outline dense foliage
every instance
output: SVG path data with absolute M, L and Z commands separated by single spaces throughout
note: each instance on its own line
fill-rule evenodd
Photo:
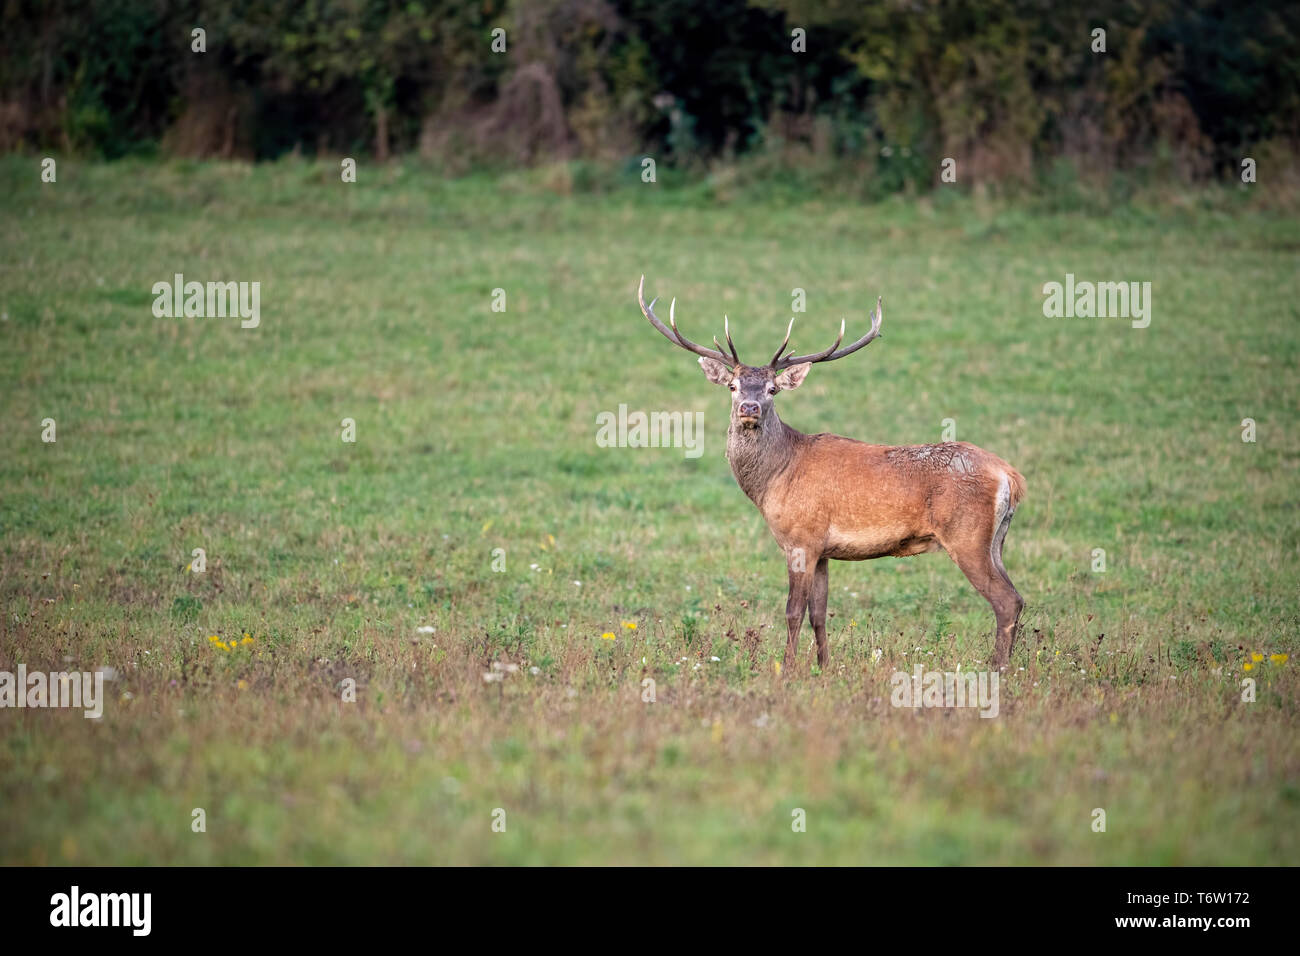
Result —
M 688 166 L 744 154 L 796 153 L 809 161 L 877 167 L 888 156 L 891 189 L 934 182 L 941 157 L 958 156 L 975 180 L 1021 179 L 1061 158 L 1102 173 L 1157 161 L 1185 180 L 1203 179 L 1235 169 L 1246 149 L 1287 155 L 1300 134 L 1300 6 L 1253 0 L 1104 0 L 1076 9 L 1048 0 L 713 0 L 407 0 L 88 0 L 10 0 L 0 8 L 0 149 L 59 149 L 109 157 L 160 150 L 178 155 L 270 158 L 289 151 L 388 154 L 415 150 L 457 168 L 486 163 L 518 165 L 553 159 L 629 160 L 650 151 L 669 165 Z M 505 52 L 492 52 L 495 29 L 504 29 Z M 194 29 L 203 29 L 206 52 L 194 52 Z M 1105 52 L 1095 52 L 1097 28 L 1105 30 Z

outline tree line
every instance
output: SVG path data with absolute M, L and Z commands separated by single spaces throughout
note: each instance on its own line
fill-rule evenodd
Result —
M 943 157 L 956 157 L 965 176 L 988 181 L 1026 179 L 1061 160 L 1100 175 L 1152 165 L 1188 182 L 1232 175 L 1245 155 L 1290 158 L 1300 137 L 1300 4 L 1259 0 L 1103 0 L 1075 6 L 1046 0 L 367 0 L 8 0 L 0 9 L 0 152 L 54 150 L 110 158 L 139 154 L 268 159 L 287 153 L 388 156 L 416 152 L 453 170 L 577 160 L 617 164 L 653 154 L 660 165 L 689 169 L 744 156 L 868 169 L 888 191 L 937 181 Z

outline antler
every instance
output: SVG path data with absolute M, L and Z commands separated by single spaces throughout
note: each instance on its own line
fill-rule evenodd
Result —
M 800 356 L 788 356 L 780 358 L 788 343 L 794 319 L 791 319 L 785 340 L 774 356 L 770 367 L 778 371 L 800 364 L 835 360 L 846 356 L 864 347 L 879 335 L 883 318 L 883 299 L 879 296 L 873 317 L 870 331 L 860 339 L 841 349 L 839 347 L 845 333 L 845 323 L 842 319 L 839 335 L 832 346 L 821 352 Z
M 650 323 L 662 334 L 672 342 L 683 348 L 703 357 L 718 361 L 731 368 L 743 364 L 739 358 L 729 332 L 729 323 L 724 316 L 725 335 L 731 354 L 726 354 L 714 335 L 714 342 L 718 347 L 716 351 L 696 344 L 685 338 L 678 330 L 675 323 L 675 297 L 670 305 L 670 318 L 671 330 L 653 313 L 653 306 L 657 298 L 647 305 L 643 295 L 644 275 L 642 275 L 638 289 L 638 300 L 641 310 Z

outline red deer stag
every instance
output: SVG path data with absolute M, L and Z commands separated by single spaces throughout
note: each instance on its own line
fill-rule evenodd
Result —
M 714 336 L 715 350 L 692 343 L 676 329 L 674 298 L 666 327 L 644 299 L 644 275 L 637 291 L 640 308 L 651 324 L 673 343 L 696 354 L 708 381 L 730 388 L 732 400 L 726 455 L 737 483 L 758 508 L 787 558 L 789 581 L 785 666 L 793 664 L 805 610 L 814 629 L 819 666 L 826 668 L 829 658 L 826 628 L 829 560 L 862 560 L 945 550 L 995 612 L 993 664 L 999 670 L 1007 666 L 1024 602 L 1003 567 L 1002 550 L 1009 524 L 1025 492 L 1024 478 L 1004 460 L 967 442 L 901 446 L 869 444 L 832 434 L 806 435 L 780 421 L 773 404 L 777 392 L 799 387 L 813 364 L 842 358 L 865 347 L 880 334 L 884 305 L 879 297 L 869 333 L 842 349 L 844 322 L 834 345 L 818 353 L 782 356 L 789 343 L 792 319 L 784 342 L 766 366 L 747 366 L 739 358 L 725 322 L 728 355 Z

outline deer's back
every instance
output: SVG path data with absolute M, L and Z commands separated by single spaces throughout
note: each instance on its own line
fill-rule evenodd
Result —
M 889 555 L 902 556 L 941 549 L 943 541 L 1001 520 L 998 508 L 1014 507 L 1023 494 L 1023 478 L 1001 458 L 965 441 L 905 446 L 874 445 L 830 434 L 805 435 L 790 466 L 774 478 L 762 503 L 763 515 L 782 546 L 812 548 L 833 558 L 858 560 Z

